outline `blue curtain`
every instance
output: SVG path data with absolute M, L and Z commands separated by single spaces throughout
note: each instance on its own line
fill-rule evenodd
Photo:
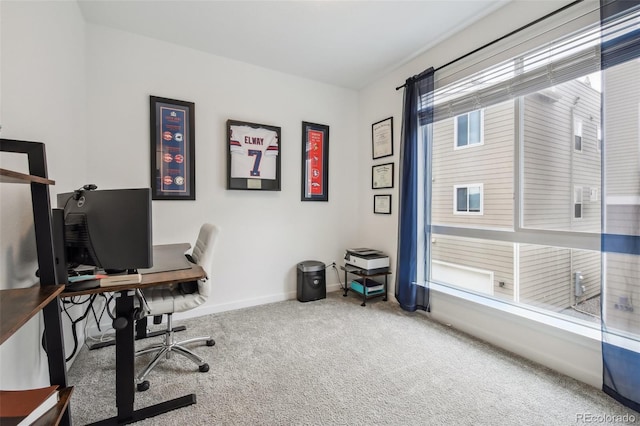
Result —
M 640 25 L 633 23 L 640 14 L 640 1 L 601 0 L 601 24 L 603 28 L 614 26 L 621 29 L 612 32 L 613 36 L 603 39 L 601 45 L 601 66 L 603 75 L 603 109 L 602 128 L 604 132 L 603 146 L 602 231 L 601 245 L 603 264 L 601 301 L 602 323 L 603 390 L 612 397 L 636 411 L 640 411 L 640 306 L 636 305 L 640 294 L 640 190 L 637 185 L 640 180 L 640 148 L 637 134 L 629 139 L 627 129 L 638 129 L 640 109 L 640 84 L 638 80 L 640 65 L 636 58 L 640 57 Z M 617 177 L 614 170 L 624 170 L 624 177 Z
M 434 70 L 431 68 L 418 75 L 408 79 L 405 84 L 404 95 L 401 146 L 399 164 L 400 184 L 397 270 L 396 271 L 395 296 L 402 308 L 406 311 L 429 310 L 429 290 L 426 284 L 425 274 L 426 262 L 425 215 L 428 210 L 424 204 L 426 186 L 425 170 L 429 147 L 432 114 L 433 82 Z

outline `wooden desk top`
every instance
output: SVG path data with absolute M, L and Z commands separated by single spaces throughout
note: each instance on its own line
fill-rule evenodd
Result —
M 137 271 L 144 275 L 148 274 L 186 269 L 190 268 L 192 264 L 187 259 L 184 255 L 191 246 L 189 243 L 179 243 L 175 244 L 153 245 L 153 262 L 154 266 L 150 268 L 143 268 Z
M 154 263 L 158 266 L 144 270 L 140 270 L 142 278 L 141 283 L 131 284 L 113 285 L 83 290 L 73 291 L 64 291 L 59 297 L 68 297 L 121 291 L 139 289 L 161 285 L 195 281 L 206 277 L 206 273 L 202 267 L 198 265 L 189 263 L 184 254 L 190 247 L 190 243 L 179 243 L 154 246 Z M 171 270 L 162 270 L 167 267 L 171 268 Z M 152 272 L 155 268 L 158 272 Z
M 198 280 L 206 277 L 206 273 L 202 267 L 198 265 L 193 265 L 188 269 L 147 274 L 143 274 L 141 282 L 134 284 L 113 285 L 106 287 L 100 287 L 91 289 L 76 291 L 64 291 L 59 297 L 68 297 L 109 292 L 114 292 L 146 288 L 161 285 L 178 283 Z

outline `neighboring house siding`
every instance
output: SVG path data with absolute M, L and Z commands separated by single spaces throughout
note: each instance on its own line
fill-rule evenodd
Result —
M 524 129 L 523 210 L 524 226 L 539 229 L 566 230 L 600 232 L 600 202 L 601 198 L 600 155 L 596 147 L 597 127 L 600 122 L 600 93 L 579 81 L 571 81 L 557 86 L 551 91 L 553 98 L 539 93 L 529 95 L 524 98 Z M 582 123 L 582 152 L 574 150 L 574 119 L 580 119 Z M 574 187 L 582 187 L 582 218 L 574 219 Z M 595 190 L 596 200 L 590 200 L 591 189 Z
M 599 232 L 601 212 L 600 153 L 597 149 L 597 127 L 600 122 L 600 93 L 583 83 L 574 81 L 557 86 L 551 93 L 553 97 L 535 94 L 484 109 L 484 145 L 454 150 L 454 118 L 433 123 L 432 224 L 482 228 L 512 229 L 514 212 L 514 147 L 517 142 L 516 129 L 520 129 L 523 139 L 522 145 L 523 203 L 524 226 L 539 229 Z M 559 311 L 600 293 L 601 253 L 553 247 L 520 244 L 518 261 L 519 281 L 514 283 L 514 256 L 512 244 L 436 235 L 431 249 L 433 260 L 494 272 L 494 296 Z M 483 184 L 483 215 L 454 214 L 454 186 L 467 184 Z M 576 186 L 582 187 L 582 218 L 574 220 L 574 190 Z M 574 151 L 574 118 L 582 120 L 582 151 Z M 579 297 L 575 296 L 574 273 L 580 271 L 586 291 Z M 596 200 L 591 200 L 591 189 L 596 191 Z
M 600 252 L 593 252 L 554 247 L 550 247 L 520 244 L 520 298 L 521 302 L 551 310 L 560 311 L 581 301 L 587 300 L 600 294 L 600 281 L 601 261 Z M 585 293 L 579 297 L 575 297 L 575 272 L 580 272 L 583 277 L 582 283 L 585 287 Z
M 611 166 L 606 168 L 606 197 L 619 196 L 631 196 L 640 197 L 640 85 L 638 81 L 640 74 L 640 59 L 636 59 L 606 70 L 603 74 L 605 91 L 604 104 L 605 122 L 603 146 L 606 145 L 606 163 Z
M 513 300 L 514 289 L 513 266 L 513 249 L 511 244 L 493 242 L 482 240 L 476 240 L 440 235 L 434 235 L 432 245 L 432 259 L 463 266 L 492 271 L 494 275 L 494 296 L 502 299 Z M 505 283 L 502 288 L 500 282 Z
M 434 123 L 433 130 L 434 139 L 433 152 L 432 189 L 433 193 L 432 222 L 438 224 L 495 228 L 512 228 L 513 220 L 513 188 L 514 102 L 510 101 L 484 109 L 484 144 L 460 149 L 454 149 L 454 117 Z M 454 214 L 453 186 L 465 184 L 483 184 L 483 215 Z
M 607 206 L 605 232 L 611 234 L 640 235 L 640 146 L 640 65 L 640 58 L 605 70 L 603 79 L 605 91 L 603 110 L 605 114 L 604 145 L 606 162 L 605 197 Z M 606 283 L 606 296 L 603 302 L 603 311 L 608 329 L 636 330 L 640 328 L 640 263 L 639 256 L 614 253 L 606 253 L 605 260 L 607 268 Z
M 571 302 L 571 288 L 568 284 L 571 276 L 571 249 L 520 244 L 520 302 L 549 309 L 555 307 L 557 311 L 569 306 Z
M 611 234 L 634 235 L 640 235 L 640 222 L 638 218 L 640 218 L 640 205 L 607 205 L 607 233 Z

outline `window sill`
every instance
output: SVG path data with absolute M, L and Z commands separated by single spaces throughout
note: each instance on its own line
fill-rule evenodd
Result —
M 537 311 L 532 308 L 526 308 L 521 306 L 517 306 L 510 303 L 486 297 L 462 290 L 436 283 L 429 283 L 430 290 L 455 297 L 463 300 L 531 321 L 538 323 L 566 332 L 570 333 L 600 342 L 602 337 L 600 325 L 577 319 L 561 317 L 552 313 L 545 313 Z

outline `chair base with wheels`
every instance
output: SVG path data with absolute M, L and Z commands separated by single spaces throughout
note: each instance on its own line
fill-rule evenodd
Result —
M 156 365 L 164 358 L 169 359 L 173 352 L 189 359 L 197 365 L 200 372 L 209 372 L 209 364 L 202 358 L 190 350 L 184 347 L 184 345 L 200 342 L 205 342 L 207 346 L 215 346 L 215 340 L 209 336 L 193 338 L 178 342 L 175 341 L 172 323 L 172 314 L 167 314 L 167 328 L 165 332 L 165 342 L 155 344 L 136 352 L 136 356 L 154 352 L 157 352 L 152 360 L 136 378 L 136 386 L 138 391 L 145 391 L 149 389 L 150 383 L 146 378 Z

